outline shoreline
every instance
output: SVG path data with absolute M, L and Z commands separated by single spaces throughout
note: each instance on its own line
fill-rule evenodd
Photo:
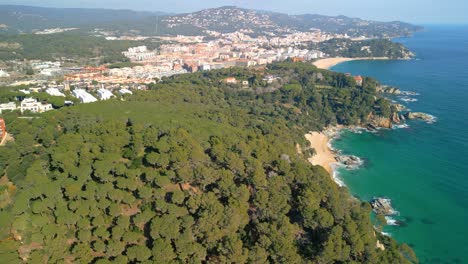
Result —
M 315 154 L 311 157 L 307 159 L 312 165 L 317 166 L 321 166 L 332 176 L 334 175 L 334 171 L 333 164 L 337 162 L 337 153 L 330 148 L 330 138 L 326 132 L 310 132 L 304 135 L 304 136 L 309 143 L 311 148 L 315 149 Z
M 358 126 L 349 126 L 337 125 L 326 128 L 320 132 L 310 132 L 303 135 L 310 144 L 310 148 L 315 149 L 315 154 L 307 159 L 308 162 L 315 166 L 321 166 L 327 171 L 332 179 L 338 186 L 343 187 L 347 185 L 338 177 L 338 168 L 345 168 L 348 170 L 358 169 L 362 166 L 363 162 L 360 158 L 352 155 L 343 155 L 340 150 L 337 150 L 332 147 L 333 140 L 340 137 L 340 135 L 344 130 L 357 131 L 370 131 L 365 128 Z
M 324 69 L 328 70 L 333 67 L 341 63 L 352 61 L 367 60 L 390 60 L 390 58 L 388 57 L 360 57 L 356 58 L 342 57 L 336 57 L 332 58 L 328 58 L 320 59 L 312 63 L 315 66 L 320 69 Z

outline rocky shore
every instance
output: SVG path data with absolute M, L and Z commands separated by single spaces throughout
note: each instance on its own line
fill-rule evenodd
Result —
M 372 208 L 375 213 L 387 216 L 395 215 L 397 213 L 394 209 L 391 204 L 391 200 L 387 198 L 375 197 L 377 198 L 373 198 L 370 202 Z
M 385 85 L 381 85 L 376 88 L 377 92 L 382 93 L 394 95 L 398 95 L 402 94 L 402 93 L 398 88 Z
M 420 112 L 407 112 L 404 116 L 406 119 L 411 120 L 415 120 L 417 119 L 425 121 L 431 123 L 435 121 L 435 117 L 429 114 Z

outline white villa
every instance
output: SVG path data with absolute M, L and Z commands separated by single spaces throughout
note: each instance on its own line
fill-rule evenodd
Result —
M 24 111 L 28 111 L 28 110 L 34 113 L 41 113 L 52 110 L 53 108 L 51 104 L 45 104 L 37 101 L 36 99 L 32 98 L 26 98 L 21 102 L 20 109 L 23 114 Z

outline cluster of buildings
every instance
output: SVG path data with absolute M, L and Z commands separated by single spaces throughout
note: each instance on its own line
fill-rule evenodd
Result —
M 0 78 L 3 78 L 10 77 L 10 74 L 5 70 L 7 69 L 1 68 L 0 69 Z
M 17 106 L 15 102 L 11 102 L 2 104 L 0 104 L 0 113 L 4 112 L 5 111 L 11 111 L 20 110 L 22 114 L 26 111 L 29 111 L 33 113 L 41 113 L 49 111 L 53 109 L 52 105 L 44 102 L 40 102 L 36 99 L 32 98 L 26 98 L 22 101 L 21 101 L 19 106 Z
M 152 51 L 148 51 L 147 47 L 145 46 L 139 46 L 137 47 L 129 48 L 128 51 L 122 53 L 126 56 L 126 57 L 133 61 L 141 61 L 148 60 L 155 57 L 157 55 L 156 52 Z
M 97 89 L 95 93 L 98 98 L 98 99 L 88 91 L 84 89 L 75 89 L 72 91 L 72 95 L 76 98 L 82 103 L 90 103 L 95 102 L 99 100 L 103 101 L 104 100 L 108 100 L 112 98 L 116 97 L 112 92 L 111 90 L 100 88 L 101 89 Z M 123 88 L 117 91 L 120 95 L 133 94 L 133 92 L 127 89 Z
M 52 77 L 53 76 L 57 76 L 63 74 L 63 69 L 61 68 L 61 64 L 60 62 L 42 61 L 34 61 L 30 63 L 30 64 L 33 70 L 41 75 Z
M 155 77 L 159 78 L 187 72 L 195 72 L 199 70 L 209 70 L 233 67 L 247 67 L 261 65 L 265 65 L 277 61 L 282 61 L 287 59 L 300 60 L 311 60 L 324 57 L 325 53 L 318 51 L 314 51 L 293 47 L 271 47 L 265 48 L 254 43 L 240 42 L 236 43 L 230 42 L 211 41 L 206 43 L 184 44 L 174 44 L 162 45 L 158 51 L 157 55 L 155 51 L 149 57 L 147 50 L 140 47 L 124 53 L 131 61 L 142 63 L 146 65 L 145 67 L 131 69 L 129 68 L 111 70 L 109 75 L 116 76 L 125 76 L 134 78 L 151 79 Z M 140 50 L 143 56 L 137 55 Z M 141 60 L 144 56 L 146 59 Z
M 183 74 L 189 72 L 185 69 L 184 69 L 180 63 L 163 63 L 157 66 L 151 65 L 138 66 L 130 68 L 110 69 L 109 72 L 109 76 L 116 78 L 128 79 L 133 80 L 140 80 L 140 83 L 144 83 L 146 84 L 154 82 L 155 78 L 160 79 L 163 77 L 167 77 L 178 74 Z

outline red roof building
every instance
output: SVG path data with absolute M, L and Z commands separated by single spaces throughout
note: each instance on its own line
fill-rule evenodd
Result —
M 0 118 L 0 142 L 3 141 L 7 134 L 5 122 L 3 118 Z
M 363 82 L 363 78 L 360 76 L 355 76 L 354 79 L 356 83 L 358 86 L 362 86 Z
M 225 79 L 224 78 L 224 82 L 228 84 L 237 84 L 237 79 L 233 77 L 229 77 Z

